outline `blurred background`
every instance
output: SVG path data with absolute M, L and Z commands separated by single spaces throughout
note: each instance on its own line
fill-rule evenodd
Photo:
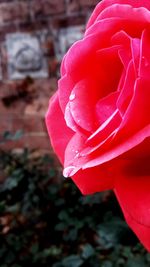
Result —
M 13 133 L 21 129 L 24 133 L 20 141 L 14 142 L 7 142 L 7 146 L 4 145 L 7 149 L 22 148 L 23 146 L 31 148 L 38 148 L 49 151 L 50 147 L 43 118 L 47 109 L 50 96 L 53 94 L 57 87 L 57 80 L 59 76 L 59 68 L 61 59 L 72 43 L 81 38 L 83 34 L 87 20 L 98 0 L 36 0 L 0 0 L 0 50 L 1 48 L 0 64 L 0 133 L 8 131 Z
M 57 88 L 57 83 L 61 59 L 72 43 L 82 38 L 86 23 L 98 0 L 0 0 L 0 7 L 0 267 L 24 267 L 28 266 L 39 267 L 117 267 L 150 266 L 150 256 L 138 242 L 136 238 L 124 221 L 122 213 L 112 192 L 99 193 L 92 196 L 83 197 L 71 180 L 64 180 L 61 174 L 61 168 L 51 149 L 45 126 L 44 117 L 47 110 L 49 99 Z

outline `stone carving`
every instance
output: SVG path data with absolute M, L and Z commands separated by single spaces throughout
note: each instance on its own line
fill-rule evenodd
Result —
M 28 45 L 29 44 L 24 43 L 22 46 L 22 47 L 18 52 L 15 57 L 16 61 L 15 63 L 14 61 L 17 70 L 20 71 L 28 71 L 28 70 L 32 71 L 32 70 L 36 71 L 41 69 L 42 65 L 42 58 L 40 54 L 33 48 Z
M 39 40 L 36 37 L 29 34 L 16 33 L 14 34 L 8 34 L 6 37 L 6 42 L 8 57 L 8 71 L 9 79 L 22 79 L 28 76 L 35 78 L 46 78 L 48 75 L 46 60 L 44 57 L 41 49 Z
M 79 26 L 73 26 L 66 28 L 60 29 L 59 33 L 58 34 L 58 39 L 55 45 L 56 51 L 57 56 L 58 60 L 61 60 L 64 55 L 67 51 L 70 46 L 75 42 L 81 39 L 83 36 L 85 28 L 85 27 L 81 25 Z

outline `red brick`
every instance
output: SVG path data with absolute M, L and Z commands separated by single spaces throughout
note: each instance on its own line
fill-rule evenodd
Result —
M 39 16 L 48 15 L 54 15 L 56 14 L 65 12 L 65 7 L 64 0 L 38 0 L 38 2 L 37 4 L 37 0 L 32 0 L 32 6 L 31 4 L 35 17 Z
M 25 115 L 29 115 L 37 117 L 39 116 L 43 118 L 44 117 L 48 107 L 49 99 L 50 98 L 46 98 L 42 97 L 44 98 L 39 99 L 41 98 L 35 100 L 30 104 L 27 105 L 25 109 Z
M 66 0 L 67 8 L 67 13 L 70 13 L 79 11 L 79 7 L 80 8 L 78 0 Z
M 33 149 L 40 149 L 50 152 L 48 153 L 52 153 L 52 149 L 50 145 L 49 139 L 46 133 L 42 133 L 41 135 L 39 134 L 26 134 L 24 135 L 19 139 L 15 141 L 8 141 L 3 144 L 0 144 L 1 149 L 5 149 L 9 150 L 21 148 L 28 148 L 32 150 Z
M 29 12 L 28 3 L 25 1 L 17 1 L 19 2 L 14 1 L 14 2 L 1 3 L 0 6 L 0 23 L 11 22 L 12 22 L 19 19 L 21 20 L 25 20 L 29 18 Z
M 85 7 L 89 7 L 93 6 L 93 7 L 101 1 L 97 0 L 79 0 L 81 6 Z
M 3 104 L 0 100 L 0 116 L 3 116 L 3 114 L 6 115 L 7 114 L 11 114 L 8 110 Z M 0 121 L 1 121 L 1 120 L 0 119 Z
M 13 127 L 12 125 L 13 132 L 15 132 L 19 130 L 23 130 L 23 132 L 29 134 L 27 133 L 35 132 L 33 133 L 45 132 L 46 130 L 45 126 L 45 122 L 44 119 L 43 119 L 38 116 L 39 117 L 33 116 L 25 116 L 13 115 L 12 120 Z
M 32 135 L 28 135 L 28 147 L 31 149 L 42 149 L 47 150 L 49 151 L 53 149 L 50 146 L 50 142 L 48 137 L 46 133 L 40 136 L 40 134 L 38 135 L 39 134 Z
M 10 115 L 2 114 L 1 112 L 0 117 L 0 134 L 2 134 L 6 131 L 12 131 L 12 117 L 10 113 Z
M 51 24 L 53 28 L 53 29 L 58 30 L 61 28 L 69 27 L 72 26 L 85 25 L 86 21 L 86 17 L 84 16 L 77 16 L 76 14 L 71 16 L 61 18 L 59 17 L 52 20 Z
M 5 143 L 1 144 L 1 149 L 9 150 L 21 148 L 25 148 L 25 147 L 29 148 L 28 144 L 28 140 L 27 136 L 22 136 L 21 138 L 15 141 L 6 141 Z

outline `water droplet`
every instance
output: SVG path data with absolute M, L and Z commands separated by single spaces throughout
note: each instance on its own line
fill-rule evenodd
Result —
M 70 167 L 66 167 L 63 172 L 63 176 L 66 178 L 71 177 L 69 176 L 73 175 L 73 170 L 74 172 L 75 168 L 74 166 L 68 166 Z
M 80 153 L 78 152 L 75 157 L 75 159 L 80 157 Z
M 75 99 L 75 95 L 76 94 L 72 93 L 69 98 L 70 101 L 73 101 Z

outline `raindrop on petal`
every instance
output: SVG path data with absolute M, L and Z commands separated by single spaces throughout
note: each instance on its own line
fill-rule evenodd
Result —
M 75 168 L 74 166 L 68 166 L 70 167 L 66 167 L 63 172 L 63 176 L 66 178 L 71 177 L 69 176 L 73 175 L 73 170 L 74 172 Z
M 76 94 L 72 93 L 69 98 L 70 101 L 73 101 L 75 99 L 75 95 Z
M 75 159 L 80 157 L 80 153 L 78 152 L 75 157 Z

